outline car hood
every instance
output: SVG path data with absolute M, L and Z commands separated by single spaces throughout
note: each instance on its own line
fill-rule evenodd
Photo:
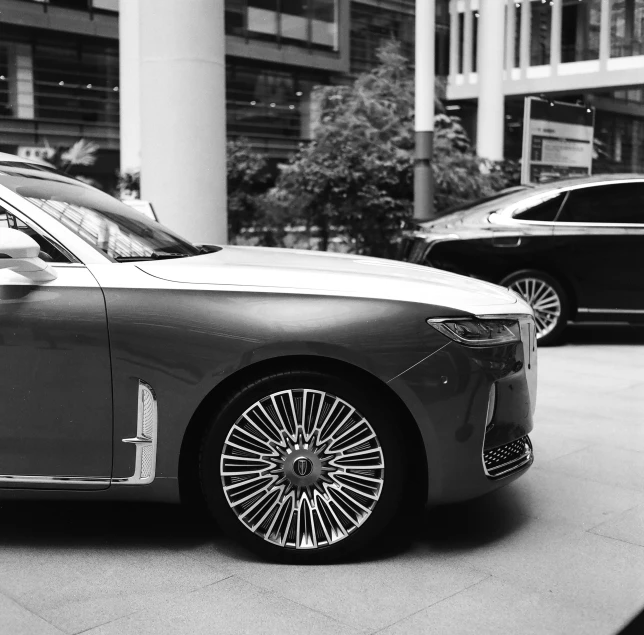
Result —
M 445 306 L 474 313 L 489 309 L 493 314 L 501 311 L 530 313 L 529 307 L 514 294 L 496 285 L 434 269 L 385 259 L 309 251 L 271 248 L 227 246 L 214 253 L 188 258 L 137 263 L 137 267 L 149 275 L 168 281 L 179 283 L 243 288 L 257 290 L 389 299 Z

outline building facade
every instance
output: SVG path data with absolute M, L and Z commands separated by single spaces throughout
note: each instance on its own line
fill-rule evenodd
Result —
M 605 171 L 644 172 L 644 0 L 450 0 L 450 58 L 447 96 L 452 113 L 462 117 L 470 134 L 480 140 L 482 134 L 477 119 L 478 106 L 489 92 L 499 86 L 504 98 L 504 108 L 497 113 L 498 121 L 493 121 L 494 115 L 486 114 L 486 132 L 500 136 L 505 158 L 519 159 L 521 155 L 524 97 L 534 95 L 557 101 L 584 104 L 595 108 L 595 145 L 598 156 L 594 169 Z M 479 31 L 479 24 L 492 4 L 495 23 Z M 495 49 L 502 48 L 498 64 L 487 59 Z M 487 77 L 481 82 L 481 69 Z
M 524 96 L 534 95 L 591 105 L 596 109 L 596 138 L 608 171 L 644 171 L 644 0 L 436 0 L 436 72 L 446 77 L 449 113 L 460 116 L 484 156 L 489 144 L 496 144 L 507 158 L 520 158 Z M 415 0 L 225 0 L 227 134 L 231 138 L 244 136 L 274 161 L 283 160 L 310 136 L 316 113 L 310 94 L 315 85 L 342 83 L 375 65 L 377 48 L 391 36 L 400 40 L 408 56 L 413 59 Z M 34 155 L 45 145 L 66 146 L 83 137 L 100 145 L 98 164 L 83 170 L 108 188 L 113 187 L 119 164 L 119 103 L 120 93 L 118 0 L 0 0 L 0 151 Z M 484 137 L 476 113 L 485 113 L 486 88 L 502 92 L 502 108 L 494 108 Z M 494 26 L 479 33 L 478 23 L 489 18 Z

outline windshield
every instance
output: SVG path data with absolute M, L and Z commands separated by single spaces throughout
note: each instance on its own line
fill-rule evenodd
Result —
M 28 167 L 14 168 L 0 163 L 0 183 L 21 196 L 63 224 L 93 247 L 115 261 L 140 260 L 170 257 L 182 257 L 204 253 L 204 249 L 194 245 L 163 226 L 101 191 L 64 176 Z

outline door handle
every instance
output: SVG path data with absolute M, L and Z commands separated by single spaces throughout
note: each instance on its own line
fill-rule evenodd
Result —
M 508 247 L 508 248 L 521 246 L 522 242 L 522 236 L 498 236 L 493 238 L 493 246 L 502 247 Z

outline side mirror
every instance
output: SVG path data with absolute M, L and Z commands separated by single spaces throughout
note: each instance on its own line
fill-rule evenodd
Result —
M 36 282 L 44 282 L 56 279 L 56 273 L 50 268 L 48 264 L 39 258 L 40 248 L 37 242 L 22 231 L 11 229 L 0 229 L 0 269 L 8 269 L 22 275 Z

